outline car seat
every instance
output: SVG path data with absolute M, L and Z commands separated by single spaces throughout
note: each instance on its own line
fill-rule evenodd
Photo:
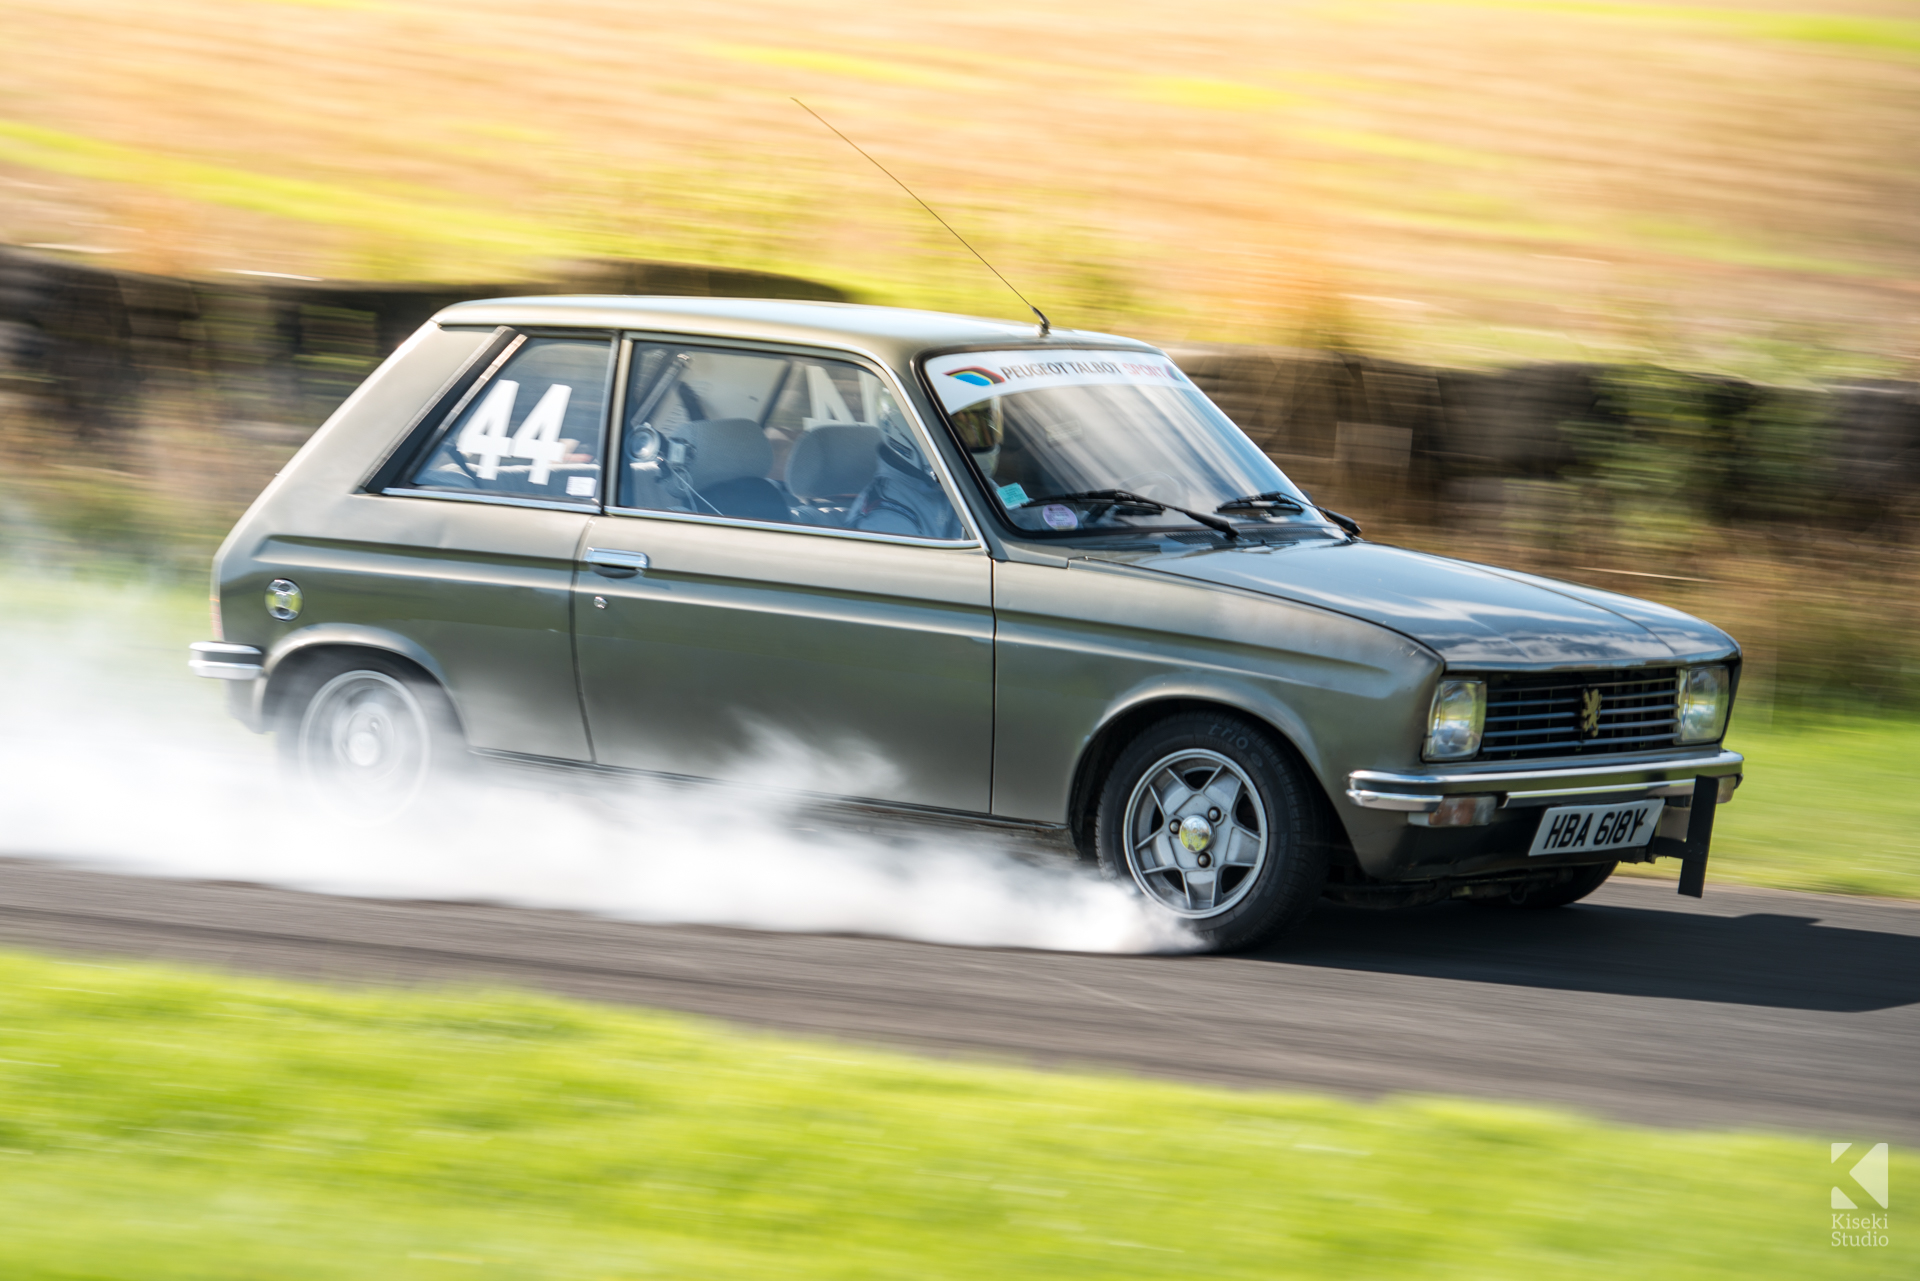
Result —
M 790 521 L 794 516 L 778 485 L 766 477 L 773 461 L 772 446 L 756 422 L 742 418 L 691 420 L 673 429 L 672 438 L 688 445 L 684 476 L 702 501 L 720 514 L 753 520 Z
M 810 427 L 795 441 L 787 461 L 786 486 L 801 501 L 844 506 L 865 488 L 875 475 L 881 432 L 877 426 L 859 423 L 824 423 Z

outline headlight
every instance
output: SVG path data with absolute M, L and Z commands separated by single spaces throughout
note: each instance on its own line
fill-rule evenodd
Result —
M 1688 668 L 1680 672 L 1677 705 L 1678 737 L 1681 743 L 1712 742 L 1723 736 L 1730 708 L 1730 687 L 1729 670 L 1726 666 L 1714 665 Z
M 1429 728 L 1422 754 L 1426 760 L 1458 760 L 1472 757 L 1479 749 L 1485 720 L 1485 684 L 1482 680 L 1441 680 L 1433 700 Z

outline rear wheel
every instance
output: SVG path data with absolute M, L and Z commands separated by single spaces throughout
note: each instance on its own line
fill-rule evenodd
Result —
M 283 702 L 278 731 L 280 758 L 305 790 L 335 817 L 361 826 L 393 822 L 412 810 L 434 784 L 445 781 L 467 755 L 450 704 L 441 688 L 409 665 L 374 652 L 330 654 L 295 675 L 297 683 Z
M 1130 883 L 1156 910 L 1181 921 L 1213 949 L 1245 948 L 1273 939 L 1299 923 L 1316 901 L 1326 876 L 1327 821 L 1313 784 L 1265 730 L 1243 717 L 1227 713 L 1181 713 L 1151 725 L 1121 752 L 1102 790 L 1096 820 L 1096 846 L 1103 871 L 1112 879 Z

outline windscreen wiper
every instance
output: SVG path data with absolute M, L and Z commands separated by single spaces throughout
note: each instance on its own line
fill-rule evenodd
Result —
M 1262 493 L 1231 499 L 1216 507 L 1215 512 L 1246 510 L 1260 511 L 1278 507 L 1284 507 L 1304 514 L 1308 509 L 1305 505 L 1284 491 L 1268 491 Z
M 1176 506 L 1127 491 L 1115 489 L 1104 489 L 1073 492 L 1032 499 L 1019 505 L 1023 508 L 1053 503 L 1074 502 L 1097 502 L 1108 506 L 1123 505 L 1134 505 L 1146 507 L 1156 511 L 1171 511 L 1185 516 L 1202 525 L 1222 533 L 1230 539 L 1238 539 L 1239 535 L 1230 522 L 1215 516 Z
M 1353 519 L 1338 512 L 1322 507 L 1316 507 L 1317 510 L 1345 532 L 1351 539 L 1360 540 L 1362 532 L 1361 526 Z
M 1316 511 L 1340 528 L 1351 538 L 1359 539 L 1362 531 L 1358 523 L 1351 518 L 1317 504 L 1307 505 L 1283 491 L 1269 491 L 1264 493 L 1233 499 L 1219 505 L 1215 511 L 1223 512 L 1235 510 L 1263 510 L 1278 506 L 1301 512 Z

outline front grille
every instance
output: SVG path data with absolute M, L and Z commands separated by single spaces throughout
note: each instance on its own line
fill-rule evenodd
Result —
M 1489 676 L 1485 728 L 1479 760 L 1506 760 L 1551 756 L 1610 754 L 1671 746 L 1676 738 L 1677 668 L 1666 668 Z M 1598 715 L 1588 719 L 1589 691 L 1598 692 Z

